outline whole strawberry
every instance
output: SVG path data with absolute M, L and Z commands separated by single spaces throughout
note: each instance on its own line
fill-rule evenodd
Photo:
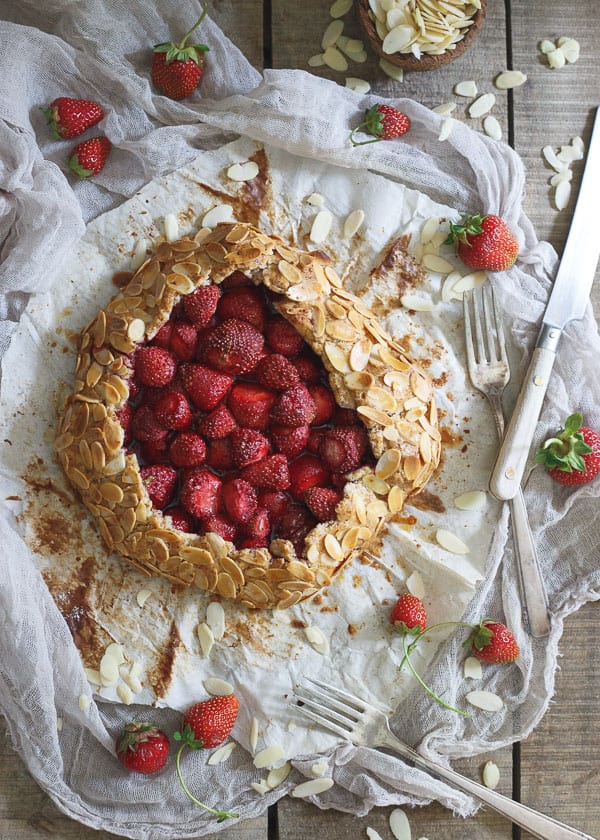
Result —
M 582 425 L 583 421 L 582 414 L 574 413 L 566 419 L 564 427 L 553 437 L 547 440 L 537 452 L 535 458 L 536 463 L 544 465 L 552 479 L 558 483 L 569 486 L 578 486 L 592 481 L 600 472 L 600 434 L 591 428 Z
M 350 139 L 354 147 L 384 140 L 394 139 L 403 135 L 409 130 L 411 124 L 408 116 L 402 112 L 388 105 L 379 104 L 371 107 L 365 112 L 364 121 L 351 131 Z M 375 139 L 358 142 L 354 140 L 354 134 L 361 129 L 372 135 Z
M 154 84 L 163 94 L 174 100 L 180 100 L 192 94 L 200 82 L 203 72 L 205 59 L 204 53 L 209 50 L 208 46 L 201 44 L 186 46 L 186 41 L 203 20 L 208 9 L 204 5 L 202 14 L 192 28 L 187 32 L 179 43 L 170 42 L 156 45 L 153 50 L 151 77 Z
M 425 630 L 427 623 L 427 615 L 422 601 L 415 596 L 408 594 L 403 594 L 398 600 L 394 606 L 390 615 L 390 622 L 395 628 L 404 633 L 417 634 Z
M 235 723 L 239 709 L 239 701 L 236 695 L 230 695 L 216 696 L 193 705 L 185 712 L 181 731 L 174 733 L 174 739 L 182 743 L 176 755 L 176 765 L 178 777 L 183 790 L 191 801 L 217 817 L 217 822 L 222 822 L 227 819 L 238 817 L 239 814 L 209 807 L 192 795 L 185 784 L 181 771 L 180 762 L 182 753 L 186 747 L 196 750 L 213 748 L 222 743 L 229 735 Z
M 472 649 L 472 653 L 480 659 L 490 663 L 499 664 L 514 662 L 519 655 L 519 647 L 511 631 L 502 623 L 494 622 L 489 619 L 483 619 L 474 630 L 467 643 Z
M 93 101 L 66 97 L 59 97 L 51 102 L 49 106 L 44 112 L 53 136 L 57 139 L 69 139 L 78 136 L 90 127 L 95 125 L 105 116 L 101 107 Z
M 169 755 L 170 745 L 167 736 L 152 723 L 142 723 L 134 721 L 126 725 L 120 734 L 116 742 L 116 751 L 117 757 L 121 764 L 131 771 L 143 774 L 151 774 L 157 772 L 165 766 Z
M 478 214 L 467 216 L 458 224 L 450 223 L 450 233 L 444 244 L 456 246 L 457 253 L 465 265 L 471 268 L 493 272 L 507 270 L 515 263 L 519 250 L 517 241 L 505 222 L 500 217 L 491 214 L 487 215 Z
M 111 149 L 111 142 L 105 137 L 94 137 L 86 140 L 76 146 L 72 151 L 69 161 L 69 168 L 81 179 L 86 179 L 97 175 L 103 168 Z

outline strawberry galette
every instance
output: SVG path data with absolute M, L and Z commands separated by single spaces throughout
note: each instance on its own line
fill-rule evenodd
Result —
M 212 233 L 158 244 L 154 253 L 81 334 L 73 394 L 68 397 L 60 420 L 55 449 L 66 474 L 94 516 L 106 544 L 144 573 L 213 592 L 255 608 L 288 607 L 317 593 L 353 555 L 377 543 L 386 522 L 402 508 L 406 496 L 423 486 L 440 461 L 440 438 L 430 380 L 382 330 L 372 312 L 356 296 L 346 291 L 325 255 L 300 251 L 248 224 L 219 224 Z

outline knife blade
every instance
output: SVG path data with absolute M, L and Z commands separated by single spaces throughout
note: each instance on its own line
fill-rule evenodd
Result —
M 564 251 L 543 318 L 540 332 L 490 479 L 490 490 L 498 499 L 510 499 L 514 497 L 520 485 L 563 329 L 569 321 L 583 318 L 600 255 L 600 236 L 593 230 L 591 220 L 597 217 L 598 195 L 600 188 L 600 107 L 597 107 L 581 185 Z

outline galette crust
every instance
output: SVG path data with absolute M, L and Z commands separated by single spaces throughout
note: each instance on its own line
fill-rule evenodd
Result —
M 382 329 L 373 314 L 356 296 L 346 291 L 325 254 L 304 252 L 246 223 L 222 223 L 206 236 L 206 230 L 174 242 L 163 241 L 125 286 L 80 334 L 74 389 L 61 411 L 55 445 L 61 466 L 95 519 L 105 544 L 143 573 L 212 592 L 254 608 L 286 608 L 315 594 L 355 555 L 378 543 L 387 520 L 400 511 L 407 496 L 422 488 L 440 462 L 441 441 L 431 380 Z M 363 467 L 350 475 L 334 521 L 317 525 L 307 536 L 301 558 L 288 540 L 274 539 L 268 549 L 238 549 L 215 533 L 187 534 L 173 528 L 169 518 L 153 508 L 140 474 L 137 457 L 123 449 L 123 430 L 116 414 L 128 399 L 131 370 L 126 358 L 157 333 L 180 298 L 202 285 L 221 282 L 236 269 L 280 295 L 273 304 L 322 359 L 339 406 L 355 409 L 365 425 L 376 462 L 375 468 Z

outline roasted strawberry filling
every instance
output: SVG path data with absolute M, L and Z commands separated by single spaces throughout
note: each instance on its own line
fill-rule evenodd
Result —
M 236 271 L 222 286 L 205 286 L 186 296 L 150 343 L 138 349 L 133 360 L 129 403 L 119 412 L 129 450 L 137 455 L 152 504 L 171 517 L 172 526 L 188 533 L 215 532 L 241 548 L 267 547 L 273 538 L 288 539 L 300 554 L 307 534 L 319 522 L 334 520 L 347 474 L 373 461 L 365 429 L 355 411 L 338 408 L 324 366 L 295 328 L 273 309 L 270 293 Z

